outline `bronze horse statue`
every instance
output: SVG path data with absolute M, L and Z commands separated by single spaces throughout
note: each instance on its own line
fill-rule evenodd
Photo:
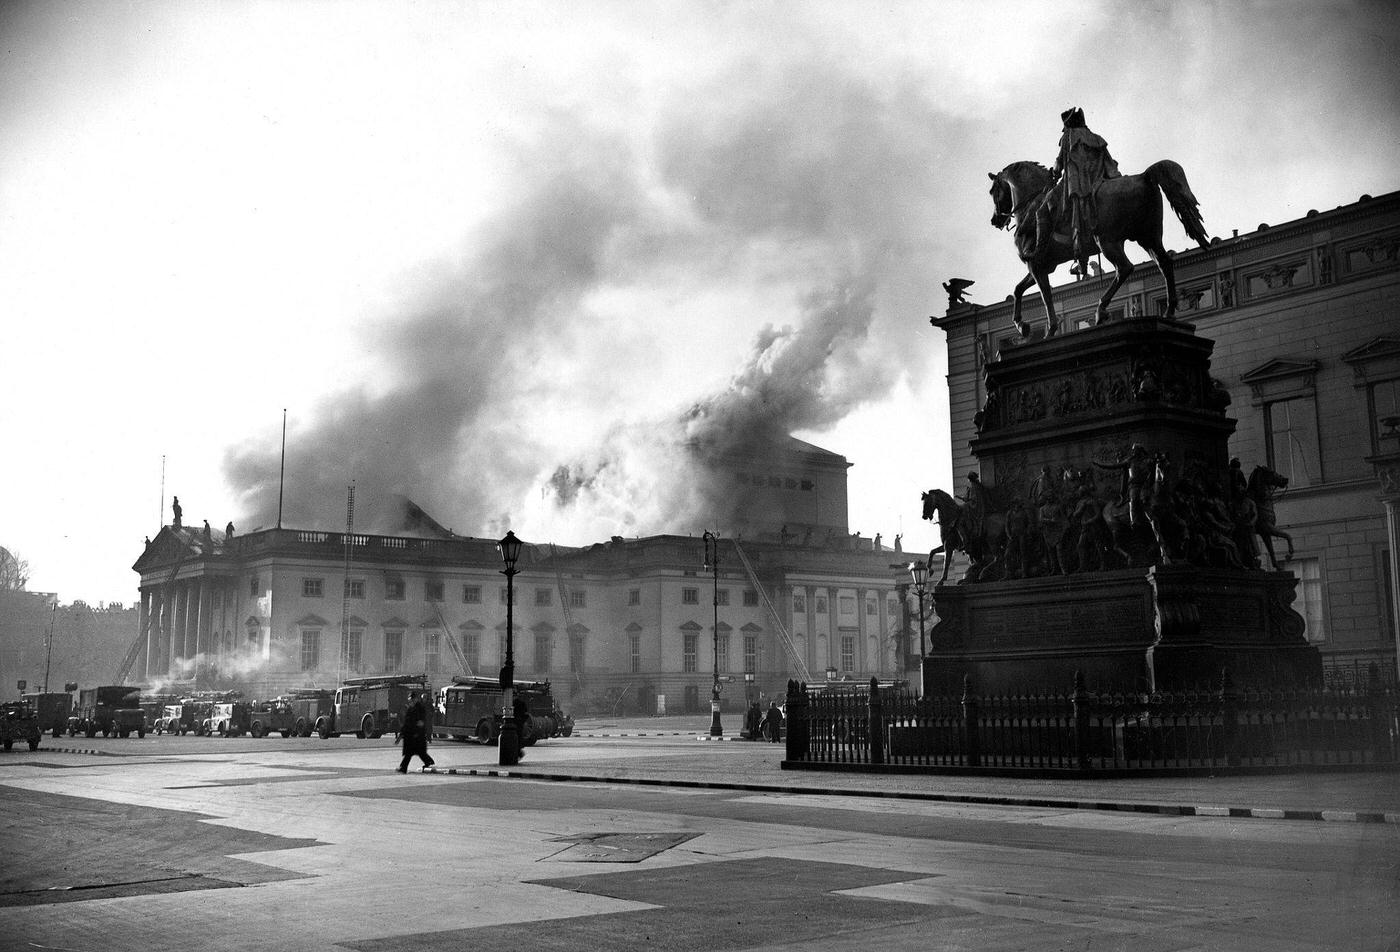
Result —
M 1166 318 L 1175 315 L 1178 299 L 1171 254 L 1162 245 L 1163 226 L 1162 193 L 1166 196 L 1189 236 L 1204 249 L 1210 242 L 1182 167 L 1172 160 L 1159 160 L 1140 174 L 1105 179 L 1095 190 L 1097 212 L 1093 240 L 1117 271 L 1098 303 L 1094 324 L 1106 321 L 1108 304 L 1135 269 L 1123 249 L 1126 241 L 1136 242 L 1150 255 L 1164 278 L 1168 296 Z M 1017 251 L 1029 272 L 1015 287 L 1013 321 L 1023 337 L 1030 335 L 1029 325 L 1022 320 L 1022 295 L 1033 283 L 1038 286 L 1047 311 L 1047 338 L 1060 330 L 1048 277 L 1059 265 L 1074 260 L 1069 216 L 1059 204 L 1051 170 L 1033 161 L 1019 161 L 989 175 L 995 212 L 990 223 L 1001 230 L 1014 222 Z M 1041 229 L 1048 227 L 1053 234 L 1041 241 Z
M 1275 519 L 1274 497 L 1289 484 L 1288 478 L 1264 465 L 1256 465 L 1247 480 L 1247 494 L 1256 506 L 1255 532 L 1263 542 L 1273 568 L 1280 569 L 1272 542 L 1273 538 L 1281 538 L 1287 542 L 1286 562 L 1294 556 L 1294 547 L 1291 535 L 1277 527 Z
M 937 519 L 940 531 L 941 541 L 935 552 L 942 548 L 946 552 L 940 585 L 946 583 L 951 561 L 950 554 L 955 551 L 963 551 L 973 562 L 967 574 L 967 580 L 975 580 L 994 565 L 1005 540 L 1005 513 L 989 511 L 985 513 L 982 527 L 974 526 L 966 505 L 944 490 L 933 489 L 922 493 L 923 508 L 922 517 L 927 520 Z

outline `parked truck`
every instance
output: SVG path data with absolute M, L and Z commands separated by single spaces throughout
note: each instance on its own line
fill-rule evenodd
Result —
M 297 706 L 293 698 L 285 695 L 268 700 L 253 701 L 249 718 L 249 733 L 254 737 L 260 738 L 275 732 L 279 733 L 285 738 L 299 735 Z M 303 726 L 307 722 L 303 716 L 300 720 Z
M 438 712 L 434 729 L 435 736 L 474 740 L 483 744 L 497 744 L 504 717 L 503 708 L 504 696 L 497 678 L 456 676 L 452 683 L 439 691 L 437 701 Z M 573 729 L 573 718 L 562 711 L 553 697 L 550 682 L 518 682 L 514 682 L 514 695 L 525 702 L 529 715 L 521 730 L 520 743 L 525 746 L 533 745 L 537 740 L 557 736 L 569 736 Z
M 399 734 L 401 715 L 408 703 L 409 694 L 414 691 L 429 693 L 426 675 L 403 675 L 346 679 L 335 693 L 333 710 L 318 717 L 315 727 L 317 733 L 324 739 L 344 733 L 352 733 L 361 738 L 378 738 L 387 733 Z
M 40 733 L 51 732 L 54 738 L 58 738 L 66 731 L 72 711 L 72 696 L 67 693 L 52 692 L 48 693 L 32 692 L 21 695 L 21 700 L 24 705 L 34 712 Z
M 134 732 L 140 737 L 145 737 L 145 713 L 139 705 L 140 690 L 123 684 L 82 689 L 79 694 L 79 703 L 75 714 L 69 718 L 68 732 L 70 737 L 80 733 L 90 738 L 101 732 L 104 737 L 115 735 L 124 738 Z
M 37 750 L 41 739 L 41 734 L 36 713 L 22 701 L 11 701 L 0 704 L 0 745 L 6 751 L 10 751 L 16 741 L 26 742 L 31 751 Z

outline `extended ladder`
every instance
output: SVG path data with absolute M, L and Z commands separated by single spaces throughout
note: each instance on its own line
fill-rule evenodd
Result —
M 574 624 L 570 608 L 570 595 L 562 572 L 557 563 L 557 551 L 551 542 L 551 557 L 556 559 L 555 572 L 561 607 L 564 618 L 567 643 L 570 654 L 570 666 L 575 677 L 576 682 L 581 683 L 581 675 L 582 659 L 578 659 L 580 664 L 575 665 L 573 655 L 573 644 Z
M 444 635 L 451 649 L 453 654 L 464 673 L 470 676 L 476 676 L 463 651 L 452 633 L 438 604 L 434 601 L 432 604 L 436 615 L 442 627 Z
M 770 599 L 755 570 L 737 540 L 733 540 L 733 547 L 745 569 L 755 589 L 759 594 L 775 624 L 782 644 L 792 662 L 796 673 L 803 682 L 811 682 L 811 676 L 804 659 L 800 655 L 793 640 L 788 632 L 780 614 Z

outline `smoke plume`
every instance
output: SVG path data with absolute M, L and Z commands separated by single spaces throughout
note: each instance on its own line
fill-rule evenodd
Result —
M 402 531 L 390 499 L 406 495 L 460 534 L 493 535 L 509 527 L 540 540 L 581 543 L 616 534 L 643 534 L 732 524 L 733 510 L 706 463 L 737 451 L 761 458 L 797 431 L 818 435 L 862 403 L 883 397 L 915 359 L 897 331 L 928 306 L 920 258 L 929 252 L 912 225 L 935 214 L 926 149 L 950 126 L 921 92 L 898 82 L 848 74 L 819 57 L 754 74 L 746 65 L 664 102 L 637 129 L 547 114 L 509 192 L 513 198 L 468 235 L 458 256 L 421 279 L 417 296 L 366 334 L 384 369 L 375 380 L 334 395 L 288 428 L 284 525 L 333 529 L 345 525 L 345 485 L 356 482 L 358 531 Z M 275 438 L 228 451 L 225 478 L 240 491 L 246 527 L 272 525 L 277 514 L 279 458 Z M 745 97 L 715 95 L 746 83 Z

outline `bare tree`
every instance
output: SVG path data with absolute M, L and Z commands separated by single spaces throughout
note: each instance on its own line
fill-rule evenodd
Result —
M 12 553 L 0 545 L 0 591 L 24 591 L 28 582 L 29 568 L 27 561 Z

